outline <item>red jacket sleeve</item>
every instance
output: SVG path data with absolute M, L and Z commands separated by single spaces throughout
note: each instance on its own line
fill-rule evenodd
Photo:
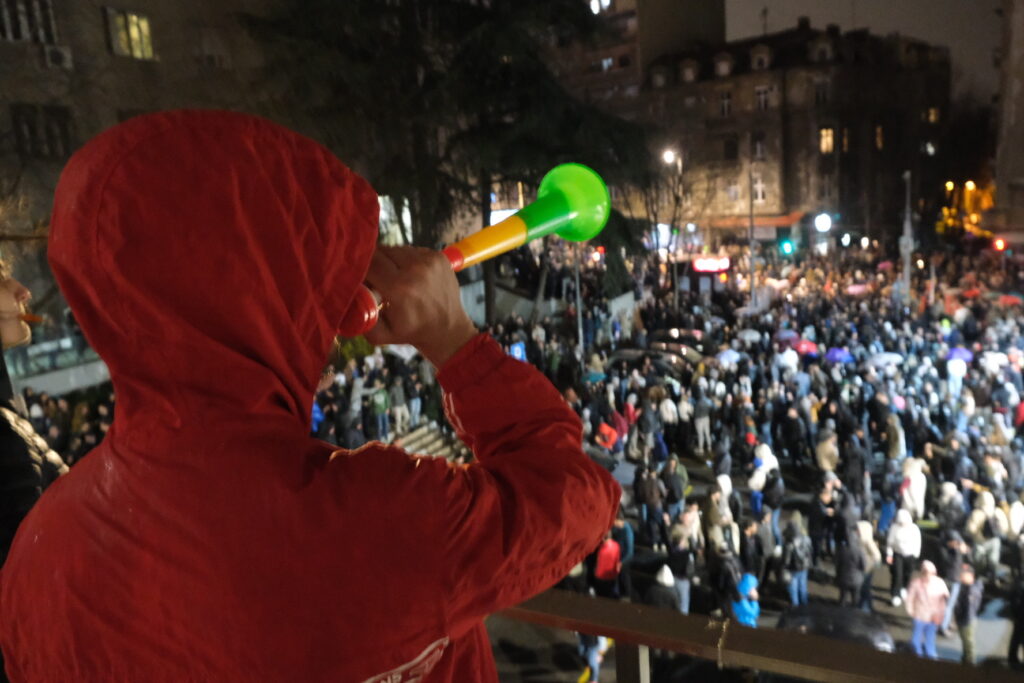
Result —
M 476 336 L 445 365 L 437 377 L 445 391 L 445 409 L 460 438 L 471 448 L 478 462 L 462 468 L 450 468 L 444 489 L 447 531 L 444 550 L 448 621 L 455 637 L 489 613 L 517 603 L 555 584 L 600 543 L 603 533 L 611 527 L 620 498 L 620 489 L 610 475 L 582 452 L 582 423 L 548 380 L 530 365 L 508 357 L 488 335 Z

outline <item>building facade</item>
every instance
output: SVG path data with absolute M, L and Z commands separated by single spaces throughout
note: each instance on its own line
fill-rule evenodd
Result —
M 93 2 L 60 3 L 53 0 L 1 0 L 0 5 L 0 233 L 4 237 L 38 234 L 40 241 L 0 241 L 3 257 L 16 259 L 18 274 L 34 292 L 34 299 L 58 315 L 63 308 L 41 247 L 53 194 L 61 168 L 73 151 L 99 132 L 137 114 L 181 107 L 238 109 L 258 112 L 261 104 L 252 87 L 261 65 L 260 53 L 237 18 L 239 13 L 262 11 L 263 0 L 226 0 L 218 3 L 135 0 L 129 5 L 109 6 Z
M 834 222 L 833 234 L 865 235 L 886 240 L 896 240 L 904 211 L 904 171 L 910 170 L 915 218 L 935 211 L 924 189 L 941 185 L 937 169 L 950 98 L 950 64 L 948 50 L 898 35 L 876 36 L 865 30 L 843 32 L 835 25 L 819 31 L 803 18 L 794 29 L 733 42 L 680 35 L 674 48 L 645 62 L 640 74 L 625 70 L 589 71 L 565 82 L 588 93 L 602 92 L 603 106 L 627 118 L 645 121 L 657 129 L 654 152 L 665 162 L 664 196 L 655 221 L 689 226 L 713 241 L 727 233 L 746 236 L 753 222 L 756 238 L 767 241 L 788 233 L 798 241 L 810 238 L 813 217 L 826 212 Z M 641 2 L 629 16 L 639 36 L 647 20 Z M 622 22 L 616 13 L 609 20 Z

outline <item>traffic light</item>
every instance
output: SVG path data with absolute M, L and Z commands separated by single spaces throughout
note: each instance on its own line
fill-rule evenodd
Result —
M 1004 251 L 1006 248 L 1006 241 L 1002 238 L 996 238 L 993 243 L 993 247 L 998 251 Z
M 788 240 L 782 240 L 779 244 L 779 250 L 782 255 L 789 256 L 793 254 L 794 250 L 794 245 L 792 241 L 787 239 Z

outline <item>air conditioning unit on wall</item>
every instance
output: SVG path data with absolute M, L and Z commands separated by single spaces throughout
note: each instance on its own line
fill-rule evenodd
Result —
M 44 45 L 43 49 L 45 65 L 50 68 L 57 68 L 69 70 L 73 69 L 73 58 L 70 46 L 50 45 Z

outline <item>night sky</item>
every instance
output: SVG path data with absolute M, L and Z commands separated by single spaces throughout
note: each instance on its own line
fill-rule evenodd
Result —
M 829 23 L 837 23 L 844 32 L 853 28 L 869 28 L 872 32 L 883 35 L 895 32 L 951 48 L 954 96 L 970 95 L 987 102 L 995 93 L 999 84 L 998 70 L 993 66 L 993 50 L 999 45 L 1001 37 L 1001 21 L 994 10 L 1002 4 L 999 0 L 726 0 L 727 16 L 727 36 L 730 40 L 750 37 L 763 33 L 762 8 L 768 7 L 767 27 L 769 32 L 795 27 L 798 16 L 809 16 L 813 27 L 822 29 Z

